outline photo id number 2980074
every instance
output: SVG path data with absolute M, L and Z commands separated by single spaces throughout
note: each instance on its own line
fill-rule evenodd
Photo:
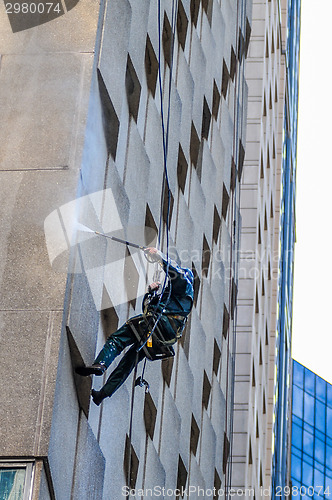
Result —
M 59 2 L 56 3 L 52 2 L 28 2 L 19 3 L 17 2 L 12 3 L 8 1 L 5 5 L 7 15 L 8 14 L 49 14 L 54 12 L 59 14 L 63 11 Z

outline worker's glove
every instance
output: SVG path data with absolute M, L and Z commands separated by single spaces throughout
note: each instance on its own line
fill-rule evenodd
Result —
M 144 250 L 145 258 L 151 263 L 160 262 L 162 259 L 161 254 L 156 248 L 152 247 L 149 247 Z
M 149 285 L 148 290 L 149 293 L 156 292 L 159 288 L 161 284 L 160 282 L 154 282 Z

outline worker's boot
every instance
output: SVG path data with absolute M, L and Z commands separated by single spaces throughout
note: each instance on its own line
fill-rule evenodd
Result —
M 101 362 L 99 363 L 94 363 L 93 365 L 89 366 L 85 366 L 77 367 L 75 370 L 76 373 L 82 376 L 94 375 L 101 376 L 105 372 L 107 368 L 105 364 L 106 363 Z
M 97 391 L 93 389 L 92 388 L 91 394 L 93 401 L 98 407 L 104 399 L 108 396 L 107 395 L 104 391 L 103 389 Z

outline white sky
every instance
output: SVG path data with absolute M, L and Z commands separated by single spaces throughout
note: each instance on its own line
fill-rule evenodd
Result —
M 331 210 L 332 198 L 332 163 L 331 154 L 332 140 L 331 58 L 330 43 L 332 8 L 332 0 L 315 0 L 314 5 L 311 0 L 302 0 L 300 74 L 298 144 L 297 165 L 297 192 L 296 229 L 294 298 L 292 354 L 295 359 L 332 384 L 332 324 L 329 319 L 330 311 L 332 319 L 332 265 L 329 254 L 332 243 Z

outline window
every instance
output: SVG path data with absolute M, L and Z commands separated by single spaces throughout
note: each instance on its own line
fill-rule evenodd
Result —
M 313 454 L 314 448 L 314 438 L 312 434 L 304 430 L 303 433 L 303 451 L 310 456 L 314 455 Z
M 97 69 L 97 73 L 99 90 L 101 104 L 102 108 L 103 122 L 104 134 L 108 153 L 115 159 L 116 155 L 118 138 L 120 123 L 116 113 L 112 102 L 105 83 L 101 73 L 99 69 Z
M 152 440 L 153 438 L 154 432 L 157 413 L 157 410 L 153 400 L 149 392 L 145 394 L 144 407 L 144 412 L 143 412 L 146 431 L 149 435 Z
M 191 427 L 190 446 L 190 451 L 195 455 L 196 455 L 198 444 L 200 432 L 199 428 L 193 414 L 192 415 Z
M 293 367 L 293 383 L 297 385 L 302 388 L 303 387 L 303 383 L 304 367 L 298 363 L 296 362 L 294 362 Z
M 177 490 L 181 490 L 180 491 L 184 490 L 186 485 L 188 473 L 186 469 L 182 459 L 180 455 L 179 456 L 178 466 L 177 485 Z M 177 494 L 177 499 L 181 497 Z M 181 498 L 183 498 L 182 494 Z
M 293 388 L 293 397 L 292 404 L 293 408 L 292 410 L 295 415 L 302 419 L 303 417 L 303 391 L 298 388 L 295 385 Z
M 30 497 L 33 466 L 33 462 L 24 463 L 11 461 L 12 462 L 0 463 L 0 496 L 1 500 L 28 500 Z
M 211 116 L 211 112 L 210 110 L 207 102 L 205 97 L 204 95 L 203 104 L 202 123 L 202 129 L 201 133 L 202 139 L 208 139 L 209 132 L 210 128 Z
M 311 394 L 314 395 L 315 385 L 315 374 L 307 369 L 305 369 L 305 390 Z
M 324 402 L 326 401 L 326 384 L 325 380 L 321 379 L 320 377 L 316 377 L 316 397 Z
M 301 459 L 300 459 L 292 454 L 291 461 L 291 472 L 292 478 L 294 478 L 300 481 L 301 481 Z
M 212 111 L 212 115 L 216 118 L 217 118 L 220 102 L 220 93 L 217 85 L 214 79 L 213 92 L 213 98 Z
M 188 20 L 183 6 L 181 0 L 179 2 L 177 21 L 177 29 L 178 39 L 181 46 L 184 51 L 187 32 L 188 24 Z
M 297 425 L 293 423 L 292 428 L 292 446 L 294 446 L 301 450 L 302 447 L 302 428 Z
M 136 485 L 137 476 L 139 465 L 139 461 L 136 453 L 134 449 L 132 444 L 130 442 L 129 437 L 126 433 L 125 453 L 124 460 L 124 467 L 125 477 L 129 479 L 129 484 L 126 485 L 133 489 L 134 489 Z
M 313 426 L 314 424 L 314 401 L 315 401 L 313 397 L 306 393 L 304 395 L 304 420 L 308 423 Z
M 211 384 L 205 371 L 204 370 L 203 384 L 202 399 L 202 403 L 206 410 L 208 407 L 211 389 Z
M 130 115 L 132 115 L 136 123 L 137 121 L 139 106 L 141 91 L 141 86 L 134 67 L 131 59 L 129 54 L 127 60 L 126 77 L 125 82 L 127 98 L 129 111 Z
M 314 449 L 315 456 L 315 460 L 323 464 L 324 462 L 324 442 L 317 438 L 315 440 L 315 451 Z
M 315 415 L 316 419 L 315 420 L 315 427 L 317 427 L 320 431 L 324 433 L 325 431 L 325 424 L 326 418 L 325 409 L 325 405 L 320 402 L 316 399 L 315 402 Z
M 313 485 L 313 466 L 303 461 L 302 464 L 302 483 L 309 487 Z
M 167 16 L 165 12 L 164 19 L 164 23 L 163 27 L 162 40 L 165 59 L 169 67 L 171 66 L 171 54 L 172 34 L 172 30 Z
M 157 80 L 159 67 L 158 69 L 158 61 L 151 42 L 149 36 L 147 36 L 146 44 L 145 57 L 145 67 L 147 83 L 148 87 L 151 92 L 154 97 L 155 95 L 156 86 Z

